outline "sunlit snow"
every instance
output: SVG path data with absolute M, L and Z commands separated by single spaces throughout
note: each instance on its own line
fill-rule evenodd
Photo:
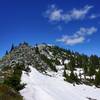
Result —
M 73 84 L 71 84 L 62 80 L 58 77 L 52 77 L 44 75 L 36 70 L 36 69 L 31 66 L 29 66 L 31 70 L 32 71 L 27 74 L 25 71 L 23 71 L 21 79 L 21 83 L 25 83 L 27 84 L 24 89 L 20 91 L 21 95 L 23 96 L 24 100 L 90 100 L 87 98 L 91 98 L 96 100 L 100 100 L 100 89 L 94 87 L 83 85 L 77 85 L 73 86 Z

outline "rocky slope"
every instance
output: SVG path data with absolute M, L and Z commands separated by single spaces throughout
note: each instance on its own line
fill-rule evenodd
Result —
M 0 84 L 4 84 L 12 88 L 16 91 L 18 92 L 28 86 L 28 83 L 26 82 L 30 81 L 31 82 L 30 84 L 34 83 L 32 79 L 30 77 L 29 79 L 31 80 L 25 81 L 28 79 L 24 79 L 25 82 L 25 84 L 22 79 L 23 73 L 23 72 L 26 73 L 26 77 L 28 78 L 27 74 L 29 76 L 32 70 L 31 69 L 33 68 L 37 70 L 39 72 L 47 77 L 51 77 L 51 81 L 53 77 L 59 79 L 57 82 L 62 81 L 61 87 L 63 83 L 64 84 L 68 85 L 67 82 L 69 82 L 75 86 L 76 84 L 80 85 L 84 84 L 96 87 L 100 87 L 100 59 L 98 56 L 94 55 L 92 55 L 89 57 L 83 54 L 79 54 L 78 52 L 74 52 L 70 50 L 64 49 L 57 46 L 50 45 L 43 43 L 44 44 L 40 44 L 33 46 L 28 45 L 30 44 L 23 42 L 25 43 L 22 43 L 17 46 L 12 46 L 11 50 L 5 54 L 3 58 L 0 61 Z M 83 98 L 82 96 L 82 100 L 84 100 Z M 27 99 L 25 100 L 29 100 L 31 99 Z M 36 100 L 38 99 L 34 99 L 32 100 Z M 32 68 L 29 67 L 30 65 Z M 66 97 L 67 96 L 63 97 L 66 98 Z M 58 100 L 63 100 L 61 99 L 60 99 Z M 32 76 L 33 77 L 36 75 Z M 41 74 L 40 77 L 42 76 Z M 37 75 L 36 77 L 38 77 Z M 67 89 L 66 91 L 68 91 Z M 95 94 L 94 92 L 93 94 Z M 77 96 L 76 98 L 78 98 Z M 91 98 L 89 99 L 91 100 Z M 52 100 L 51 98 L 50 100 Z M 54 100 L 56 100 L 55 98 Z M 85 97 L 86 99 L 86 96 Z

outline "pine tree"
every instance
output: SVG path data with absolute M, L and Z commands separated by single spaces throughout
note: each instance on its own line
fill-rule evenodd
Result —
M 8 52 L 7 49 L 5 55 L 8 55 Z
M 99 66 L 99 57 L 95 55 L 91 55 L 90 57 L 90 61 L 93 66 L 95 66 L 95 68 L 98 68 Z
M 63 80 L 70 82 L 71 82 L 70 76 L 67 74 L 65 69 L 64 68 L 63 76 L 65 79 Z
M 28 46 L 28 43 L 24 41 L 23 44 Z
M 72 82 L 72 84 L 75 80 L 75 76 L 72 70 L 70 74 L 70 78 Z
M 88 72 L 88 66 L 89 60 L 88 56 L 87 56 L 83 54 L 82 57 L 82 67 L 84 71 L 84 76 L 86 80 L 86 76 Z
M 92 55 L 90 56 L 89 65 L 89 74 L 90 76 L 95 75 L 96 71 L 96 67 L 97 69 L 99 65 L 98 57 L 96 55 Z
M 100 86 L 100 68 L 98 72 L 96 72 L 95 82 L 94 82 L 96 87 Z
M 39 49 L 37 43 L 35 48 L 36 54 L 39 54 Z
M 82 66 L 82 56 L 80 55 L 78 55 L 76 59 L 77 67 L 81 68 Z
M 71 57 L 70 62 L 68 64 L 69 69 L 72 71 L 74 70 L 75 66 L 75 58 L 73 57 Z
M 12 44 L 10 52 L 13 51 L 14 47 L 15 48 L 13 44 Z
M 65 77 L 66 79 L 67 73 L 66 75 L 66 70 L 64 68 L 63 77 Z
M 89 63 L 88 67 L 89 71 L 88 69 L 88 74 L 90 77 L 90 79 L 92 75 L 95 75 L 96 71 L 94 67 L 91 63 Z
M 77 83 L 78 85 L 79 81 L 79 80 L 76 74 L 75 75 L 73 71 L 72 70 L 69 77 L 69 81 L 72 83 Z

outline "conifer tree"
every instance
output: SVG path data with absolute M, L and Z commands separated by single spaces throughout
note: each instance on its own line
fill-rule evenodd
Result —
M 94 55 L 91 55 L 90 57 L 90 61 L 93 66 L 95 66 L 95 68 L 98 68 L 99 64 L 99 60 L 98 56 Z
M 95 83 L 94 81 L 95 85 L 96 86 L 98 86 L 96 87 L 100 86 L 100 68 L 98 72 L 96 72 Z
M 88 74 L 90 77 L 90 79 L 93 74 L 94 76 L 96 71 L 94 67 L 91 63 L 90 63 L 89 62 L 88 69 Z
M 5 54 L 8 55 L 8 52 L 7 49 Z
M 12 44 L 10 52 L 15 48 L 13 44 Z
M 72 71 L 74 70 L 75 66 L 75 58 L 73 57 L 71 57 L 70 62 L 68 64 L 69 69 Z
M 67 73 L 66 75 L 66 70 L 64 68 L 63 77 L 65 77 L 66 79 Z

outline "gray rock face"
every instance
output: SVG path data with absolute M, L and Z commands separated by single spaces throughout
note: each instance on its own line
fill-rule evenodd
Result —
M 29 44 L 24 43 L 23 44 L 19 44 L 19 46 L 13 47 L 15 48 L 11 51 L 0 60 L 0 66 L 1 68 L 6 66 L 10 66 L 15 67 L 13 66 L 17 63 L 24 63 L 26 65 L 31 65 L 37 69 L 43 71 L 47 70 L 51 70 L 50 66 L 51 65 L 47 63 L 47 60 L 50 64 L 51 62 L 54 67 L 55 65 L 55 63 L 50 60 L 56 60 L 60 58 L 62 58 L 62 56 L 64 55 L 60 54 L 60 52 L 56 54 L 54 54 L 55 52 L 56 51 L 54 46 L 46 45 L 48 44 L 43 44 L 37 45 L 33 47 L 28 45 Z M 41 59 L 43 58 L 44 56 L 44 59 Z M 41 57 L 42 54 L 42 58 Z

